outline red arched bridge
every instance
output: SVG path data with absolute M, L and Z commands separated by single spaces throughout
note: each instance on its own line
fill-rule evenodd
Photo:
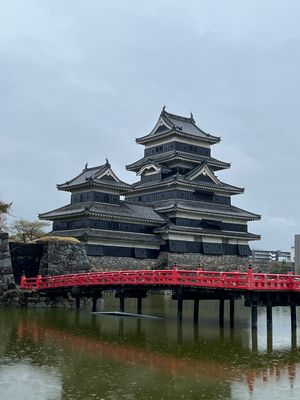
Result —
M 240 290 L 249 291 L 279 291 L 300 292 L 300 275 L 282 274 L 271 274 L 253 273 L 252 268 L 245 272 L 227 272 L 205 271 L 203 269 L 191 270 L 181 270 L 175 268 L 168 270 L 135 270 L 104 272 L 97 272 L 51 276 L 43 277 L 39 275 L 35 278 L 27 278 L 22 275 L 21 282 L 21 289 L 39 290 L 84 286 L 95 286 L 104 287 L 120 285 L 136 285 L 140 286 L 183 287 L 222 289 Z
M 102 297 L 102 291 L 112 290 L 116 292 L 116 297 L 120 298 L 120 311 L 124 311 L 124 299 L 130 297 L 138 298 L 138 313 L 141 313 L 142 300 L 149 290 L 171 290 L 173 294 L 173 299 L 178 300 L 178 319 L 182 321 L 183 300 L 194 300 L 194 322 L 198 322 L 199 306 L 199 300 L 212 299 L 220 300 L 219 317 L 220 325 L 224 325 L 224 300 L 230 300 L 230 323 L 233 327 L 234 315 L 234 300 L 244 297 L 246 306 L 252 307 L 252 326 L 255 330 L 257 326 L 257 306 L 263 306 L 267 308 L 267 326 L 272 328 L 272 306 L 291 306 L 291 316 L 292 328 L 296 328 L 296 306 L 300 305 L 300 275 L 284 274 L 270 274 L 254 273 L 251 268 L 246 272 L 233 271 L 229 272 L 206 271 L 202 269 L 190 270 L 182 270 L 175 268 L 167 270 L 138 270 L 84 273 L 31 278 L 22 277 L 20 287 L 24 290 L 32 290 L 53 296 L 69 293 L 76 298 L 76 308 L 80 307 L 80 297 L 93 297 L 93 311 L 96 311 L 96 303 L 98 298 Z

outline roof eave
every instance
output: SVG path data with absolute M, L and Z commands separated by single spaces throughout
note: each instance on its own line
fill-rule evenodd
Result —
M 155 207 L 155 211 L 159 213 L 167 213 L 177 211 L 185 213 L 190 213 L 200 215 L 198 214 L 205 215 L 206 215 L 218 217 L 230 218 L 239 219 L 245 221 L 253 221 L 260 220 L 262 216 L 254 214 L 252 215 L 254 216 L 241 216 L 233 214 L 232 215 L 212 212 L 206 211 L 197 211 L 189 209 L 181 208 L 177 206 L 169 206 L 171 207 L 160 208 L 162 209 L 156 208 Z
M 136 143 L 140 144 L 144 144 L 148 143 L 152 141 L 156 141 L 167 136 L 173 135 L 184 136 L 185 136 L 189 138 L 195 139 L 199 141 L 204 141 L 213 144 L 220 143 L 221 139 L 222 138 L 213 136 L 205 137 L 199 136 L 176 130 L 173 129 L 168 132 L 162 133 L 163 134 L 151 135 L 147 135 L 143 137 L 139 138 L 136 138 Z
M 48 213 L 43 214 L 39 214 L 39 218 L 43 220 L 53 221 L 55 220 L 71 218 L 85 216 L 93 216 L 113 219 L 139 222 L 143 222 L 157 224 L 162 225 L 160 224 L 164 224 L 167 222 L 164 220 L 159 220 L 143 218 L 125 216 L 108 214 L 98 213 L 94 211 L 87 210 L 83 210 L 83 211 L 71 213 L 56 215 L 52 215 L 54 216 L 47 215 Z
M 158 228 L 154 231 L 161 234 L 166 233 L 168 233 L 184 235 L 207 236 L 214 237 L 227 237 L 229 236 L 235 239 L 245 240 L 249 241 L 260 240 L 262 236 L 256 234 L 244 235 L 245 236 L 228 233 L 227 234 L 221 231 L 219 232 L 204 232 L 206 231 L 200 232 L 186 231 L 177 230 L 173 228 L 170 229 L 166 228 Z
M 153 162 L 155 162 L 158 164 L 163 164 L 173 160 L 174 159 L 182 160 L 184 161 L 188 161 L 192 163 L 196 163 L 201 164 L 206 161 L 208 165 L 211 166 L 217 170 L 230 169 L 231 165 L 232 164 L 219 161 L 210 160 L 210 157 L 203 159 L 192 159 L 189 157 L 189 153 L 187 153 L 186 157 L 181 155 L 174 151 L 173 154 L 167 154 L 167 157 L 158 161 L 157 162 L 154 158 Z M 126 165 L 126 169 L 130 171 L 134 171 L 134 172 L 150 161 L 146 159 L 150 158 L 148 157 L 144 157 L 139 160 L 133 163 Z M 161 153 L 158 155 L 162 155 L 165 153 Z
M 245 190 L 242 188 L 232 189 L 228 189 L 221 187 L 211 187 L 199 184 L 193 184 L 192 181 L 189 183 L 182 182 L 175 180 L 167 182 L 160 182 L 157 184 L 152 185 L 150 181 L 149 185 L 142 187 L 132 187 L 132 188 L 129 192 L 129 194 L 134 194 L 131 192 L 138 192 L 149 189 L 153 189 L 157 188 L 159 189 L 162 185 L 163 187 L 170 186 L 175 186 L 175 185 L 187 187 L 191 187 L 196 189 L 200 189 L 212 191 L 217 191 L 225 193 L 232 195 L 242 194 Z
M 127 186 L 129 187 L 116 186 L 108 184 L 102 182 L 98 182 L 94 180 L 86 180 L 88 181 L 79 184 L 70 186 L 65 184 L 63 184 L 57 185 L 57 189 L 60 191 L 71 192 L 77 189 L 89 187 L 89 186 L 102 187 L 118 190 L 121 193 L 126 193 L 129 189 L 130 191 L 130 185 Z

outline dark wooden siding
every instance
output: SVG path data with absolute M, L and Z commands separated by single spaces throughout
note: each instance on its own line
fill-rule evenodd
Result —
M 122 231 L 142 233 L 153 233 L 154 226 L 139 224 L 121 222 L 108 220 L 92 219 L 78 219 L 80 220 L 58 221 L 53 222 L 53 230 L 56 231 L 63 230 L 84 229 L 88 228 L 106 230 Z
M 198 190 L 194 192 L 182 190 L 175 189 L 173 190 L 167 190 L 167 191 L 151 193 L 138 196 L 127 197 L 131 201 L 146 203 L 152 203 L 158 201 L 172 199 L 179 199 L 210 202 L 212 203 L 219 204 L 230 205 L 231 201 L 230 197 L 222 196 L 214 194 L 211 192 Z
M 154 249 L 136 248 L 126 247 L 112 246 L 96 245 L 88 244 L 85 245 L 86 251 L 89 256 L 101 256 L 122 257 L 141 258 L 145 258 L 154 259 L 158 257 L 159 251 Z
M 182 253 L 197 253 L 209 255 L 232 255 L 247 256 L 251 255 L 251 251 L 248 245 L 223 244 L 219 243 L 195 242 L 184 241 L 176 240 L 169 240 L 165 245 L 161 246 L 161 250 L 166 251 Z
M 199 228 L 215 230 L 222 230 L 242 232 L 247 232 L 247 225 L 243 224 L 241 224 L 229 223 L 215 220 L 199 219 L 182 218 L 176 217 L 178 218 L 170 218 L 170 221 L 177 225 L 182 226 L 192 227 Z
M 171 151 L 175 150 L 192 154 L 196 154 L 208 157 L 210 157 L 211 153 L 210 149 L 200 146 L 193 145 L 176 141 L 172 141 L 172 142 L 167 143 L 157 146 L 155 146 L 145 149 L 144 154 L 145 157 L 153 156 L 153 155 Z
M 89 191 L 90 192 L 75 193 L 71 195 L 71 203 L 92 202 L 97 202 L 113 204 L 119 204 L 120 202 L 120 196 L 115 194 L 105 193 L 101 192 Z

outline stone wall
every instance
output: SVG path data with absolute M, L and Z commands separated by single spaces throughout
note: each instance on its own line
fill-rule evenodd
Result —
M 40 261 L 40 274 L 45 276 L 46 275 L 54 275 L 76 273 L 89 272 L 91 269 L 88 257 L 86 253 L 84 245 L 80 243 L 76 244 L 70 243 L 66 243 L 58 241 L 46 241 L 42 243 L 43 245 L 43 255 Z
M 9 290 L 16 288 L 15 287 L 15 282 L 13 274 L 9 246 L 8 233 L 0 233 L 0 296 Z
M 233 270 L 246 271 L 249 265 L 249 258 L 247 257 L 232 256 L 228 255 L 220 256 L 209 256 L 196 253 L 172 253 L 162 252 L 157 259 L 138 259 L 121 257 L 91 256 L 88 257 L 93 271 L 125 270 L 132 269 L 163 269 L 170 268 L 175 265 L 179 268 L 188 269 L 195 269 L 201 267 L 206 270 L 223 271 L 231 271 Z
M 157 265 L 157 259 L 136 259 L 128 257 L 124 257 L 94 256 L 88 256 L 92 271 L 100 271 L 125 270 L 148 269 L 155 269 Z
M 201 267 L 205 270 L 220 271 L 245 271 L 249 266 L 249 257 L 242 257 L 234 255 L 229 255 L 211 256 L 195 253 L 167 253 L 167 265 L 171 266 L 175 264 L 180 268 L 186 269 L 191 268 L 197 268 Z

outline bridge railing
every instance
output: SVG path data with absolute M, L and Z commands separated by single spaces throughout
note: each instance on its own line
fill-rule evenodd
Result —
M 134 270 L 126 271 L 98 272 L 52 276 L 45 277 L 39 276 L 35 278 L 27 278 L 23 276 L 21 279 L 21 288 L 34 290 L 51 289 L 75 286 L 105 286 L 126 285 L 181 286 L 188 286 L 227 289 L 252 290 L 300 291 L 300 276 L 287 274 L 267 274 L 255 273 L 250 269 L 246 272 L 241 272 L 235 271 L 231 272 L 205 271 L 201 269 L 195 270 L 180 270 L 175 268 L 171 270 Z

